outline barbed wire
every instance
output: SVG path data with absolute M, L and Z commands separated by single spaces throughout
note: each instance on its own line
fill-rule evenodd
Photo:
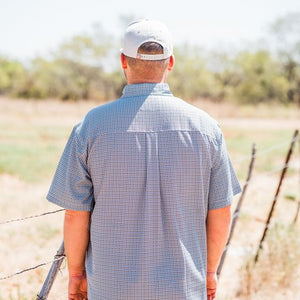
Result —
M 280 167 L 276 168 L 275 168 L 271 170 L 265 172 L 261 172 L 258 174 L 256 174 L 258 178 L 261 176 L 266 177 L 271 176 L 287 168 L 287 169 L 291 168 L 291 164 L 286 164 Z M 248 184 L 247 180 L 244 184 Z M 299 188 L 300 186 L 300 180 L 299 182 Z M 255 178 L 255 175 L 254 176 Z
M 55 255 L 55 256 L 54 260 L 42 263 L 32 267 L 27 268 L 9 275 L 8 275 L 4 277 L 0 277 L 0 281 L 6 280 L 16 276 L 36 269 L 47 265 L 60 260 L 64 259 L 67 256 L 64 254 L 60 255 Z
M 259 174 L 261 176 L 268 176 L 276 173 L 283 170 L 291 167 L 291 165 L 290 164 L 286 164 L 282 166 L 274 169 L 272 170 L 267 171 Z
M 247 155 L 249 156 L 244 155 L 246 156 L 241 156 L 240 158 L 236 159 L 233 160 L 233 164 L 236 165 L 236 164 L 241 162 L 248 161 L 252 158 L 252 155 Z M 254 155 L 255 157 L 257 156 L 255 155 Z
M 264 149 L 262 150 L 258 150 L 255 155 L 255 157 L 260 157 L 265 155 L 275 150 L 283 147 L 286 145 L 292 143 L 290 142 L 295 142 L 300 141 L 300 137 L 297 137 L 292 140 L 287 140 L 278 144 L 272 146 Z M 238 163 L 251 159 L 251 156 L 247 155 L 249 156 L 243 156 L 233 161 L 235 164 Z
M 0 225 L 2 225 L 10 223 L 22 221 L 34 218 L 36 218 L 44 216 L 51 214 L 54 214 L 60 212 L 65 211 L 65 209 L 58 209 L 58 210 L 46 212 L 36 215 L 29 216 L 21 218 L 17 218 L 15 219 L 9 220 L 2 222 L 0 222 Z
M 268 148 L 264 149 L 260 151 L 259 151 L 257 156 L 265 155 L 266 154 L 274 150 L 282 147 L 286 145 L 286 144 L 290 144 L 294 142 L 296 142 L 300 140 L 300 137 L 296 136 L 298 137 L 296 137 L 291 140 L 287 140 L 283 142 L 272 146 Z

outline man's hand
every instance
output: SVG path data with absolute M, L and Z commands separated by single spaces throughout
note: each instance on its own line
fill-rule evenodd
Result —
M 87 280 L 85 272 L 84 274 L 80 275 L 69 275 L 68 298 L 68 300 L 87 300 Z
M 207 272 L 207 300 L 210 300 L 215 299 L 216 295 L 217 285 L 217 277 L 215 272 Z

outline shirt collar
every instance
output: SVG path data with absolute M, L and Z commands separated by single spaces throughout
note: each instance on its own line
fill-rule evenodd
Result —
M 126 85 L 123 90 L 123 97 L 127 97 L 144 96 L 156 94 L 159 95 L 172 95 L 172 94 L 167 83 L 143 83 L 139 84 L 134 84 Z

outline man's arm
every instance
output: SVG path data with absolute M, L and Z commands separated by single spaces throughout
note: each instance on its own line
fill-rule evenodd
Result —
M 87 285 L 85 269 L 85 258 L 88 245 L 89 241 L 89 227 L 90 211 L 76 211 L 66 210 L 64 222 L 64 237 L 65 251 L 67 258 L 68 262 L 69 278 L 69 290 L 68 294 L 69 300 L 74 299 L 87 299 Z
M 208 300 L 215 298 L 217 283 L 216 271 L 222 255 L 223 250 L 226 244 L 230 228 L 231 219 L 231 215 L 230 206 L 225 207 L 217 209 L 209 210 L 207 216 L 206 225 L 207 223 L 207 292 Z

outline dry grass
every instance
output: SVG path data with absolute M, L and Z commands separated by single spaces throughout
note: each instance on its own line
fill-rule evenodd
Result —
M 259 150 L 263 150 L 275 144 L 282 144 L 279 148 L 257 158 L 253 179 L 249 187 L 241 214 L 220 280 L 218 300 L 240 299 L 236 294 L 240 288 L 241 268 L 255 249 L 264 227 L 261 221 L 265 219 L 277 185 L 279 176 L 279 172 L 267 173 L 282 166 L 285 154 L 294 129 L 299 127 L 299 112 L 296 108 L 276 107 L 272 108 L 265 106 L 242 108 L 222 103 L 218 104 L 202 101 L 193 103 L 208 112 L 219 121 L 222 126 L 232 158 L 235 167 L 238 171 L 241 183 L 245 180 L 252 142 L 256 142 Z M 45 198 L 57 162 L 73 125 L 80 121 L 89 109 L 99 104 L 90 102 L 67 103 L 50 100 L 42 102 L 4 99 L 0 97 L 0 152 L 4 145 L 8 145 L 12 148 L 0 157 L 3 161 L 4 170 L 7 170 L 8 160 L 14 160 L 10 174 L 6 171 L 0 171 L 0 201 L 1 221 L 57 209 L 57 207 L 47 202 Z M 0 277 L 14 272 L 52 259 L 62 241 L 62 231 L 63 213 L 13 224 L 1 225 L 0 238 Z M 0 282 L 0 299 L 34 299 L 41 287 L 50 266 L 46 266 Z M 284 199 L 292 198 L 299 201 L 299 159 L 294 155 L 276 207 L 274 219 L 280 224 L 290 224 L 296 212 L 297 202 Z M 284 284 L 271 288 L 267 279 L 263 279 L 266 285 L 260 285 L 262 298 L 253 292 L 250 299 L 283 299 L 286 292 Z M 49 298 L 57 300 L 66 299 L 67 281 L 67 272 L 64 268 L 55 282 Z M 300 285 L 293 291 L 294 299 L 300 299 Z M 21 146 L 28 150 L 15 153 L 15 149 Z M 300 258 L 295 255 L 295 265 L 300 266 Z M 279 243 L 276 252 L 282 254 Z M 276 293 L 282 298 L 273 298 Z M 33 148 L 39 151 L 30 152 Z M 285 269 L 286 263 L 280 267 Z M 233 207 L 237 201 L 235 197 Z M 288 238 L 284 245 L 288 245 Z M 40 171 L 41 165 L 44 172 Z M 280 260 L 280 254 L 276 259 Z
M 258 262 L 254 265 L 254 259 L 251 255 L 240 270 L 240 287 L 237 292 L 236 297 L 239 299 L 272 299 L 282 299 L 290 296 L 294 297 L 295 293 L 294 291 L 299 288 L 299 281 L 298 283 L 300 272 L 299 268 L 300 254 L 300 242 L 299 229 L 294 226 L 284 226 L 276 223 L 270 231 L 264 244 L 263 250 L 259 258 Z M 276 292 L 274 296 L 274 291 Z
M 236 104 L 232 103 L 224 102 L 213 102 L 209 100 L 204 99 L 200 99 L 190 102 L 195 106 L 199 107 L 208 112 L 217 119 L 228 119 L 226 118 L 235 119 L 260 119 L 269 120 L 280 119 L 278 120 L 287 119 L 285 120 L 298 119 L 299 121 L 300 115 L 300 110 L 298 106 L 292 104 L 288 105 L 281 105 L 277 103 L 262 103 L 255 105 L 246 105 L 240 106 Z
M 275 289 L 270 287 L 269 280 L 263 281 L 256 269 L 250 268 L 245 270 L 249 261 L 255 254 L 264 229 L 264 225 L 276 190 L 279 179 L 279 172 L 271 174 L 258 172 L 255 170 L 249 186 L 241 212 L 227 256 L 225 264 L 219 282 L 219 300 L 233 300 L 243 299 L 241 295 L 237 293 L 245 290 L 250 285 L 246 282 L 252 282 L 252 288 L 260 286 L 260 291 L 257 295 L 253 290 L 247 298 L 253 300 L 278 300 L 285 299 L 286 295 L 292 292 L 293 299 L 300 299 L 300 283 L 298 279 L 294 284 L 295 288 L 291 290 L 286 286 L 280 286 Z M 293 222 L 296 212 L 297 206 L 296 202 L 285 199 L 284 195 L 288 192 L 293 193 L 299 200 L 299 159 L 295 155 L 290 165 L 298 166 L 296 174 L 288 174 L 282 186 L 271 224 L 271 228 L 274 228 L 274 223 L 280 224 L 283 228 L 287 228 Z M 288 234 L 282 246 L 288 248 L 290 243 L 299 238 L 296 231 Z M 269 248 L 265 242 L 265 249 L 275 249 L 278 253 L 279 261 L 283 250 L 280 249 L 281 243 L 276 244 L 276 248 Z M 265 273 L 270 272 L 277 274 L 278 268 L 273 266 L 270 262 L 270 265 L 266 266 Z M 298 256 L 294 258 L 295 267 L 300 271 L 300 258 Z M 287 264 L 283 263 L 282 270 L 286 270 Z M 284 240 L 284 233 L 283 229 L 280 233 Z M 274 239 L 269 239 L 267 243 L 271 243 Z M 262 257 L 266 253 L 262 251 Z M 296 226 L 299 226 L 299 219 Z M 264 270 L 262 266 L 259 270 Z M 258 261 L 261 263 L 264 259 Z

